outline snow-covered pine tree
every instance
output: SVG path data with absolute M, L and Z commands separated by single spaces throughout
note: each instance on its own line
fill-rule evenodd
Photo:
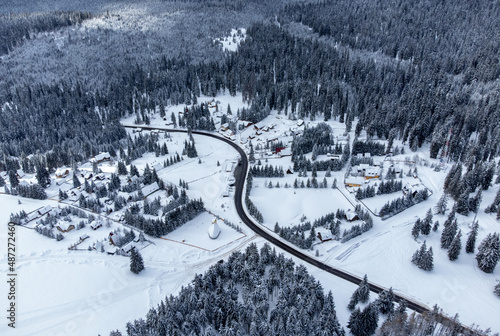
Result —
M 379 296 L 375 302 L 381 314 L 390 314 L 394 312 L 394 299 L 395 299 L 392 287 L 388 290 L 385 290 L 379 294 Z
M 19 184 L 20 183 L 16 173 L 14 170 L 9 170 L 8 173 L 9 180 L 11 187 L 12 188 L 16 188 Z
M 462 234 L 460 229 L 458 232 L 451 243 L 450 247 L 448 251 L 448 256 L 450 261 L 453 261 L 457 259 L 460 253 L 462 245 L 461 244 L 461 238 Z
M 447 209 L 448 195 L 445 193 L 444 193 L 439 200 L 436 205 L 434 209 L 435 210 L 435 214 L 439 214 L 444 215 Z
M 134 248 L 131 250 L 130 261 L 130 271 L 136 274 L 140 273 L 144 269 L 144 265 L 142 257 L 140 253 Z
M 467 240 L 465 249 L 466 253 L 474 253 L 477 236 L 478 230 L 478 222 L 476 221 L 473 225 L 471 231 L 469 232 Z
M 351 331 L 354 336 L 365 336 L 372 335 L 376 330 L 378 326 L 378 322 L 379 314 L 378 309 L 376 305 L 371 303 L 362 311 L 356 309 L 351 315 L 347 326 Z
M 486 207 L 485 212 L 488 213 L 497 212 L 500 207 L 500 188 L 499 188 L 493 201 L 490 205 Z M 500 177 L 500 173 L 498 176 Z
M 364 303 L 368 302 L 370 294 L 370 290 L 368 281 L 367 276 L 365 273 L 364 277 L 357 290 L 358 292 L 358 298 L 360 302 Z
M 437 219 L 432 228 L 432 229 L 435 233 L 438 229 L 439 227 L 439 222 Z
M 355 290 L 352 295 L 347 306 L 347 308 L 351 311 L 353 311 L 354 310 L 356 306 L 359 301 L 358 295 L 359 295 L 357 290 Z
M 495 294 L 500 297 L 500 282 L 495 286 L 494 290 L 494 294 Z
M 419 217 L 415 222 L 411 232 L 414 239 L 417 239 L 420 233 L 421 229 L 421 221 Z
M 419 267 L 424 270 L 426 271 L 430 271 L 433 270 L 434 266 L 433 261 L 433 254 L 432 247 L 429 247 L 429 250 L 422 256 L 421 263 Z
M 490 233 L 481 243 L 478 248 L 478 252 L 476 256 L 476 260 L 480 269 L 486 273 L 492 273 L 494 270 L 500 258 L 500 241 L 498 233 Z
M 423 235 L 427 235 L 430 233 L 432 226 L 432 222 L 433 218 L 432 211 L 430 208 L 427 212 L 425 217 L 421 224 L 420 230 Z
M 458 229 L 457 220 L 454 220 L 453 222 L 444 228 L 441 237 L 441 248 L 443 248 L 448 249 L 450 246 L 456 234 Z
M 421 260 L 427 249 L 426 245 L 426 241 L 424 241 L 420 248 L 416 251 L 415 252 L 412 257 L 411 262 L 418 266 L 421 264 Z
M 456 203 L 456 212 L 465 216 L 469 215 L 470 210 L 469 203 L 469 197 L 470 191 L 468 187 L 467 186 L 459 196 Z

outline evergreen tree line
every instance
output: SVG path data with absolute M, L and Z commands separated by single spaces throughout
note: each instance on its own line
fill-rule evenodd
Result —
M 369 153 L 373 156 L 381 156 L 385 155 L 386 149 L 385 151 L 385 146 L 384 144 L 372 141 L 361 141 L 357 139 L 355 139 L 352 146 L 352 155 L 355 155 L 360 154 Z
M 495 218 L 500 219 L 500 188 L 499 188 L 494 199 L 492 203 L 485 208 L 485 212 L 488 213 L 495 213 L 496 211 L 497 217 Z
M 479 204 L 481 200 L 483 190 L 488 190 L 492 183 L 495 172 L 495 164 L 492 162 L 480 162 L 476 163 L 471 160 L 467 166 L 467 171 L 463 175 L 462 168 L 462 164 L 458 163 L 454 164 L 446 177 L 444 184 L 444 189 L 457 203 L 457 212 L 466 216 L 467 216 L 469 212 L 477 212 Z M 470 194 L 476 191 L 477 189 L 476 195 L 470 198 Z M 491 207 L 487 209 L 490 213 L 496 207 Z M 500 182 L 497 178 L 496 183 Z
M 399 301 L 397 307 L 395 297 L 392 288 L 382 291 L 374 301 L 369 302 L 370 296 L 370 288 L 366 274 L 358 287 L 353 293 L 350 299 L 347 307 L 351 312 L 347 326 L 353 335 L 358 336 L 368 336 L 374 334 L 388 336 L 408 336 L 431 335 L 451 335 L 458 334 L 466 336 L 475 336 L 484 335 L 485 331 L 472 327 L 463 330 L 456 315 L 453 319 L 443 318 L 442 310 L 435 305 L 430 311 L 419 314 L 415 312 L 407 314 L 407 303 L 404 299 Z M 379 326 L 380 313 L 384 318 L 384 322 Z M 364 308 L 357 307 L 358 303 L 365 304 Z
M 1 126 L 1 154 L 19 156 L 23 151 L 27 154 L 59 149 L 73 156 L 90 157 L 90 153 L 108 150 L 109 144 L 118 147 L 126 132 L 116 122 L 121 117 L 133 114 L 146 116 L 169 104 L 190 104 L 202 94 L 213 96 L 226 90 L 233 94 L 240 90 L 258 119 L 265 117 L 270 110 L 287 111 L 290 118 L 323 116 L 326 121 L 335 116 L 349 128 L 355 116 L 359 117 L 361 127 L 366 129 L 369 136 L 376 135 L 387 140 L 390 134 L 406 142 L 415 150 L 426 141 L 431 143 L 431 157 L 437 157 L 444 147 L 448 130 L 453 129 L 448 153 L 451 159 L 465 161 L 474 156 L 481 162 L 498 155 L 500 133 L 489 120 L 498 120 L 498 98 L 485 94 L 481 99 L 470 99 L 473 93 L 481 89 L 483 84 L 473 81 L 467 85 L 465 74 L 483 63 L 478 56 L 473 62 L 462 63 L 463 70 L 453 75 L 464 74 L 462 81 L 458 83 L 448 78 L 447 65 L 435 70 L 434 64 L 421 63 L 417 66 L 398 66 L 399 60 L 376 63 L 370 58 L 351 57 L 349 53 L 309 37 L 299 37 L 289 32 L 289 26 L 257 23 L 249 28 L 247 41 L 241 45 L 238 52 L 227 57 L 202 63 L 191 62 L 185 57 L 169 57 L 152 58 L 148 64 L 120 63 L 120 74 L 106 79 L 106 85 L 90 86 L 79 78 L 58 82 L 51 85 L 14 82 L 14 78 L 6 80 L 0 88 L 0 97 L 4 122 Z M 320 5 L 311 5 L 307 10 L 324 10 Z M 467 141 L 474 132 L 478 134 L 477 141 Z M 278 21 L 290 16 L 290 7 Z M 485 10 L 486 17 L 493 15 Z M 471 116 L 470 110 L 478 111 Z
M 381 181 L 378 186 L 375 193 L 375 186 L 368 186 L 365 188 L 359 188 L 356 193 L 356 198 L 360 200 L 366 198 L 376 197 L 374 195 L 389 194 L 395 192 L 402 191 L 402 181 L 389 180 L 387 181 Z
M 26 41 L 34 38 L 38 33 L 52 31 L 62 28 L 79 24 L 88 19 L 92 19 L 93 15 L 87 12 L 65 11 L 55 11 L 53 12 L 46 12 L 0 15 L 0 55 L 6 55 L 15 48 Z
M 7 194 L 16 195 L 23 197 L 42 200 L 47 198 L 47 195 L 43 187 L 38 184 L 20 184 L 16 187 L 9 190 L 6 186 L 5 191 Z
M 19 225 L 21 224 L 23 219 L 27 217 L 28 215 L 25 210 L 22 210 L 18 213 L 12 213 L 11 212 L 9 221 Z
M 303 155 L 299 155 L 295 160 L 293 166 L 294 171 L 304 172 L 307 171 L 312 171 L 314 168 L 318 171 L 341 171 L 348 159 L 348 156 L 343 155 L 341 160 L 332 160 L 312 161 L 308 159 Z
M 315 231 L 312 227 L 310 221 L 302 224 L 296 225 L 289 227 L 280 227 L 278 223 L 275 224 L 274 231 L 276 233 L 282 238 L 290 242 L 296 246 L 303 249 L 310 249 L 316 238 L 315 235 Z M 306 238 L 305 232 L 308 231 L 309 233 Z
M 394 1 L 390 1 L 381 6 L 365 6 L 359 1 L 325 2 L 299 7 L 289 6 L 281 24 L 291 21 L 300 22 L 313 29 L 317 33 L 326 37 L 320 40 L 325 44 L 338 46 L 340 41 L 345 47 L 338 50 L 361 62 L 358 50 L 387 50 L 382 66 L 377 58 L 365 57 L 364 64 L 372 63 L 373 67 L 384 68 L 383 81 L 391 80 L 392 85 L 381 90 L 360 86 L 348 80 L 358 88 L 359 99 L 357 108 L 361 122 L 369 134 L 387 135 L 392 131 L 402 137 L 403 141 L 408 141 L 412 150 L 418 148 L 425 139 L 431 142 L 431 157 L 436 158 L 445 145 L 448 131 L 452 129 L 449 154 L 454 161 L 473 156 L 471 151 L 478 149 L 480 155 L 476 155 L 480 161 L 496 156 L 491 151 L 498 152 L 498 146 L 490 141 L 500 135 L 490 126 L 480 126 L 478 130 L 481 134 L 477 143 L 468 142 L 472 129 L 477 129 L 479 120 L 497 120 L 497 116 L 493 117 L 498 101 L 492 104 L 490 99 L 475 101 L 471 99 L 472 91 L 470 86 L 484 87 L 488 81 L 498 77 L 499 63 L 494 57 L 491 47 L 498 44 L 498 40 L 490 41 L 486 33 L 471 37 L 468 33 L 471 24 L 480 27 L 498 22 L 488 5 L 476 6 L 462 0 L 456 7 L 445 4 L 427 5 L 425 1 L 419 1 L 411 9 Z M 438 35 L 429 32 L 419 35 L 419 43 L 414 43 L 416 38 L 406 39 L 423 25 L 437 26 Z M 459 107 L 463 103 L 476 106 L 480 110 L 478 118 L 469 116 L 466 109 Z M 379 34 L 373 22 L 382 23 L 392 34 Z M 450 79 L 458 74 L 464 75 L 458 88 Z M 424 77 L 435 79 L 433 84 L 424 88 Z M 364 78 L 374 79 L 365 72 L 352 69 Z M 472 18 L 479 12 L 484 13 L 484 21 Z M 302 33 L 297 35 L 318 39 L 313 33 Z M 436 54 L 431 55 L 423 50 L 441 50 Z M 408 52 L 407 62 L 400 60 L 404 52 Z M 375 98 L 369 91 L 384 92 Z M 405 112 L 404 117 L 397 111 L 396 106 Z M 481 40 L 490 46 L 484 49 Z M 467 19 L 455 19 L 465 14 Z M 360 35 L 366 37 L 363 42 L 359 40 Z M 398 25 L 393 19 L 394 14 L 398 19 Z M 373 17 L 379 17 L 379 21 L 372 21 Z M 437 98 L 433 92 L 441 91 Z M 443 13 L 447 13 L 446 19 L 442 20 Z M 373 119 L 374 109 L 378 117 Z M 410 96 L 409 91 L 419 94 Z M 355 26 L 351 22 L 361 23 Z M 413 101 L 414 106 L 407 105 Z
M 410 195 L 401 197 L 391 201 L 383 205 L 379 212 L 379 215 L 384 218 L 388 218 L 397 214 L 420 202 L 425 201 L 428 197 L 428 189 L 424 189 L 416 192 L 415 196 Z
M 197 104 L 197 96 L 193 94 L 193 106 L 189 108 L 185 108 L 183 115 L 179 115 L 179 127 L 185 127 L 189 129 L 194 129 L 210 131 L 215 131 L 215 124 L 208 107 L 205 103 Z
M 486 82 L 497 78 L 500 71 L 500 65 L 492 55 L 499 38 L 490 39 L 487 33 L 487 28 L 500 27 L 497 19 L 500 13 L 499 9 L 489 4 L 472 4 L 466 1 L 459 1 L 453 5 L 446 3 L 436 3 L 430 4 L 424 1 L 416 1 L 412 6 L 396 1 L 388 1 L 381 4 L 367 4 L 360 0 L 352 1 L 343 0 L 335 2 L 327 1 L 295 4 L 285 7 L 280 17 L 282 25 L 289 21 L 301 22 L 320 36 L 332 38 L 336 42 L 349 48 L 379 52 L 396 60 L 405 60 L 416 66 L 451 75 L 463 74 L 470 81 L 474 80 Z M 472 28 L 481 31 L 474 36 L 467 34 Z M 422 32 L 418 29 L 423 26 L 430 27 L 432 31 Z M 428 53 L 427 50 L 436 50 L 436 53 Z M 381 35 L 380 29 L 387 33 Z M 474 15 L 480 15 L 480 19 Z
M 311 179 L 307 179 L 305 183 L 303 179 L 302 180 L 301 178 L 299 183 L 299 179 L 295 179 L 294 182 L 293 186 L 295 189 L 300 188 L 328 188 L 328 184 L 326 178 L 319 182 L 318 181 L 315 176 Z
M 178 207 L 167 213 L 160 219 L 150 219 L 138 214 L 133 214 L 128 210 L 125 211 L 124 218 L 125 223 L 140 230 L 144 231 L 144 233 L 154 237 L 160 237 L 169 233 L 191 220 L 205 210 L 202 200 L 191 200 L 185 205 Z
M 275 167 L 271 165 L 266 164 L 265 166 L 255 165 L 253 165 L 250 169 L 254 177 L 284 177 L 285 175 L 283 168 L 284 167 Z
M 352 226 L 349 230 L 344 230 L 341 241 L 343 243 L 348 241 L 368 231 L 373 227 L 373 223 L 368 222 L 364 222 L 360 225 L 361 224 L 356 224 Z
M 190 158 L 193 158 L 198 156 L 194 142 L 195 141 L 190 140 L 189 142 L 185 140 L 183 152 L 182 154 L 185 155 Z
M 325 146 L 329 148 L 334 145 L 332 130 L 328 124 L 324 123 L 319 123 L 315 126 L 311 127 L 306 127 L 303 132 L 301 136 L 294 137 L 291 148 L 292 148 L 292 161 L 299 155 L 309 153 L 315 151 L 316 155 L 321 154 L 327 154 L 324 151 Z
M 246 196 L 245 199 L 245 203 L 250 215 L 255 218 L 255 219 L 258 223 L 262 224 L 264 220 L 263 216 L 256 206 L 254 205 L 249 196 Z
M 126 332 L 128 336 L 165 335 L 321 335 L 344 336 L 345 332 L 338 322 L 332 293 L 325 294 L 321 285 L 309 274 L 304 266 L 295 266 L 293 260 L 285 258 L 283 254 L 278 254 L 267 243 L 258 251 L 256 244 L 251 244 L 242 252 L 235 252 L 224 262 L 217 263 L 202 275 L 197 275 L 189 286 L 183 287 L 177 296 L 169 296 L 155 308 L 151 308 L 146 317 L 127 323 Z M 116 331 L 109 334 L 115 336 L 122 334 Z

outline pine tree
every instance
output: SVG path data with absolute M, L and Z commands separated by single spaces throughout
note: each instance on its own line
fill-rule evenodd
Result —
M 427 235 L 430 233 L 431 229 L 432 226 L 431 226 L 433 218 L 432 211 L 433 210 L 429 209 L 426 214 L 426 216 L 422 222 L 420 230 L 422 234 Z
M 481 243 L 478 248 L 478 252 L 476 256 L 476 260 L 478 264 L 478 267 L 486 273 L 492 273 L 494 270 L 500 258 L 500 243 L 499 234 L 497 233 L 492 234 L 490 233 Z
M 9 183 L 10 181 L 11 188 L 16 188 L 19 184 L 20 183 L 18 177 L 17 178 L 17 173 L 13 170 L 9 170 L 8 174 L 9 178 Z
M 500 297 L 500 282 L 495 286 L 494 293 L 495 294 Z
M 0 187 L 2 187 L 6 185 L 6 183 L 2 176 L 0 176 Z
M 139 171 L 138 170 L 136 166 L 132 164 L 130 166 L 130 174 L 131 176 L 135 176 L 140 177 Z
M 353 310 L 354 310 L 356 306 L 359 301 L 358 295 L 358 291 L 356 290 L 355 290 L 352 295 L 347 306 L 348 309 L 352 311 Z
M 366 273 L 365 275 L 357 290 L 358 292 L 358 298 L 360 302 L 365 303 L 369 300 L 370 292 L 369 284 L 368 281 Z
M 347 327 L 351 330 L 351 333 L 355 336 L 368 336 L 374 334 L 378 326 L 378 322 L 379 314 L 378 310 L 375 304 L 371 303 L 362 311 L 358 309 L 354 310 L 349 319 Z
M 415 238 L 413 239 L 417 239 L 420 233 L 421 229 L 421 221 L 419 217 L 414 224 L 413 228 L 412 229 L 412 236 Z
M 118 163 L 117 167 L 117 171 L 118 175 L 126 175 L 128 173 L 127 170 L 126 166 L 124 162 L 120 160 Z
M 434 209 L 436 214 L 440 214 L 444 215 L 447 209 L 448 195 L 445 193 L 444 193 L 439 200 Z
M 418 266 L 421 264 L 421 259 L 422 261 L 423 256 L 426 252 L 427 248 L 426 243 L 426 241 L 424 241 L 420 248 L 414 253 L 411 260 L 412 262 L 413 263 Z
M 432 270 L 433 268 L 433 256 L 432 247 L 430 247 L 428 251 L 426 245 L 426 244 L 425 240 L 420 249 L 416 251 L 412 257 L 411 261 L 421 269 L 428 271 Z
M 73 173 L 73 188 L 77 188 L 81 186 L 81 183 L 78 178 L 76 173 Z
M 478 230 L 478 222 L 476 221 L 473 225 L 471 230 L 469 233 L 465 249 L 466 253 L 474 253 L 477 236 Z
M 435 233 L 438 229 L 439 227 L 439 222 L 437 219 L 432 228 L 432 229 Z
M 385 290 L 379 294 L 379 296 L 376 301 L 377 306 L 381 314 L 392 314 L 394 311 L 394 299 L 395 299 L 392 287 L 388 290 Z
M 462 215 L 467 216 L 469 213 L 470 209 L 469 202 L 469 198 L 470 190 L 466 187 L 462 193 L 460 195 L 456 203 L 456 212 Z
M 131 250 L 130 261 L 130 271 L 136 274 L 139 274 L 143 269 L 144 271 L 144 265 L 142 257 L 140 253 L 134 248 Z
M 456 218 L 453 222 L 444 228 L 441 237 L 441 248 L 443 248 L 448 249 L 450 246 L 456 234 L 458 229 L 457 221 Z
M 433 254 L 432 247 L 430 247 L 428 251 L 423 255 L 421 262 L 420 268 L 426 271 L 430 271 L 433 270 L 434 266 L 433 261 Z
M 448 251 L 448 256 L 450 261 L 453 261 L 457 259 L 460 253 L 462 245 L 461 244 L 461 230 L 458 231 L 458 232 L 451 243 L 450 247 Z

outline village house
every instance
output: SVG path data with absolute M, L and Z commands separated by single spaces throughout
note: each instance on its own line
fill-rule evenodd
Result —
M 331 232 L 326 232 L 327 231 L 323 232 L 319 232 L 317 233 L 317 237 L 322 243 L 328 241 L 332 240 L 333 238 L 333 234 L 332 236 Z
M 64 178 L 68 176 L 69 174 L 69 169 L 65 168 L 58 168 L 55 173 L 55 177 L 58 178 Z
M 359 219 L 358 215 L 353 211 L 352 211 L 349 209 L 346 213 L 346 219 L 348 222 L 352 222 Z
M 93 221 L 90 225 L 90 226 L 92 230 L 96 230 L 100 228 L 101 226 L 102 228 L 102 222 L 100 221 Z
M 142 188 L 142 192 L 145 198 L 160 189 L 158 184 L 159 183 L 155 182 Z
M 43 216 L 43 215 L 47 214 L 53 209 L 52 206 L 48 205 L 44 207 L 37 210 L 37 212 L 39 216 Z
M 221 125 L 220 130 L 223 132 L 227 131 L 228 129 L 229 131 L 229 123 L 225 123 Z
M 379 178 L 381 173 L 379 168 L 373 167 L 368 168 L 370 169 L 365 170 L 365 171 L 364 175 L 366 180 L 372 179 Z
M 74 229 L 75 227 L 71 222 L 61 221 L 59 221 L 56 227 L 60 232 L 65 233 L 70 231 Z
M 423 190 L 426 189 L 425 186 L 420 183 L 416 183 L 410 184 L 412 183 L 406 183 L 402 190 L 403 194 L 405 195 L 414 197 L 417 193 L 418 192 Z
M 363 179 L 358 178 L 354 177 L 349 177 L 345 179 L 344 183 L 346 187 L 361 187 L 361 186 L 363 183 Z
M 265 123 L 261 121 L 262 122 L 260 122 L 256 124 L 254 124 L 254 129 L 257 131 L 262 130 L 263 132 L 264 128 L 268 128 Z
M 292 155 L 292 151 L 291 148 L 285 148 L 281 150 L 280 150 L 278 154 L 278 155 L 280 158 L 283 157 L 290 156 Z
M 111 157 L 109 153 L 107 152 L 103 152 L 105 153 L 100 153 L 100 154 L 91 159 L 90 158 L 90 162 L 95 163 L 93 162 L 100 163 L 106 161 L 110 161 L 111 159 Z

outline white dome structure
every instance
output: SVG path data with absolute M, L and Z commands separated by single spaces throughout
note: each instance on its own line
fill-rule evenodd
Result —
M 208 230 L 208 234 L 211 239 L 217 239 L 221 232 L 221 230 L 217 223 L 217 221 L 218 220 L 214 219 Z

